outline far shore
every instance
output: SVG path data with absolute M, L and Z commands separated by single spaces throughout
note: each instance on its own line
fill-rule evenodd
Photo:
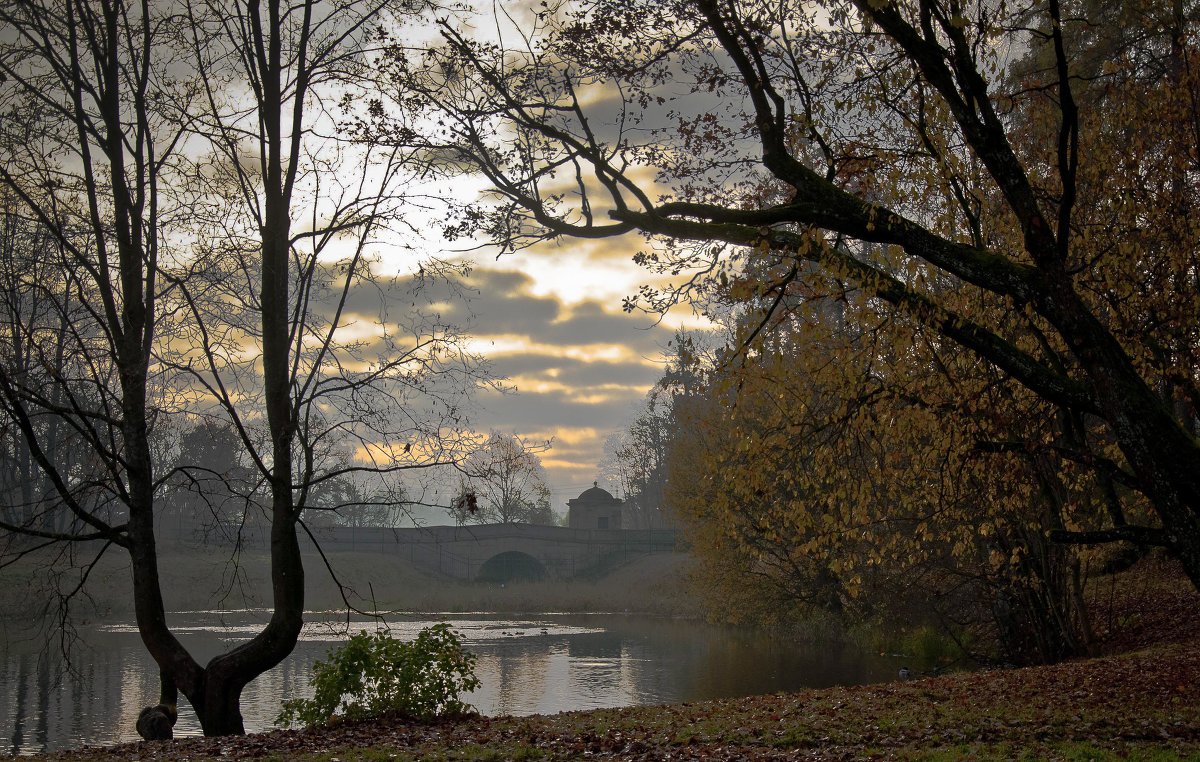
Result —
M 414 568 L 402 558 L 371 551 L 338 551 L 323 557 L 314 552 L 305 554 L 307 611 L 347 611 L 345 596 L 356 609 L 373 612 L 438 613 L 487 612 L 507 613 L 558 612 L 617 612 L 700 618 L 703 612 L 686 585 L 692 559 L 684 553 L 659 553 L 633 558 L 591 578 L 505 584 L 469 583 L 434 576 Z M 228 610 L 269 607 L 269 560 L 264 552 L 235 554 L 219 547 L 184 549 L 166 547 L 160 555 L 160 572 L 167 611 Z M 70 601 L 72 618 L 77 622 L 122 620 L 132 618 L 132 580 L 128 559 L 116 548 L 110 549 L 91 572 L 81 593 Z M 45 558 L 33 556 L 0 571 L 0 610 L 9 621 L 43 615 L 41 609 L 29 607 L 28 601 L 56 601 L 50 585 L 66 590 L 77 582 L 79 571 L 53 577 L 45 572 Z

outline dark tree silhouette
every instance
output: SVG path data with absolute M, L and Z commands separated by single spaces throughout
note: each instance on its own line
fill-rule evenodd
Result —
M 441 67 L 425 77 L 426 96 L 446 127 L 437 149 L 485 176 L 498 203 L 471 208 L 448 231 L 486 233 L 509 249 L 556 237 L 605 238 L 640 232 L 653 243 L 637 260 L 677 281 L 666 293 L 646 288 L 643 302 L 661 308 L 684 298 L 724 293 L 734 299 L 758 296 L 779 307 L 818 274 L 869 294 L 877 306 L 963 348 L 1062 412 L 1076 432 L 1042 448 L 1058 469 L 1092 468 L 1115 486 L 1101 522 L 1055 530 L 1056 540 L 1079 543 L 1126 541 L 1167 547 L 1200 588 L 1200 387 L 1197 383 L 1196 300 L 1194 205 L 1196 94 L 1193 8 L 1159 2 L 1121 16 L 1141 32 L 1120 36 L 1098 72 L 1088 45 L 1104 36 L 1096 3 L 1065 11 L 1056 0 L 1026 8 L 918 0 L 829 3 L 816 13 L 797 3 L 750 0 L 698 0 L 692 4 L 602 0 L 548 10 L 532 19 L 523 50 L 473 42 L 447 22 Z M 1025 74 L 1004 67 L 1000 51 L 1037 51 Z M 384 141 L 401 137 L 382 120 L 375 130 Z M 1144 504 L 1154 518 L 1137 520 Z
M 374 2 L 73 2 L 9 0 L 0 3 L 0 102 L 3 144 L 15 148 L 0 165 L 0 196 L 51 245 L 60 267 L 41 283 L 55 320 L 10 321 L 3 340 L 25 346 L 38 361 L 35 376 L 14 356 L 0 357 L 0 401 L 5 423 L 49 486 L 37 510 L 57 515 L 52 523 L 4 520 L 14 559 L 49 544 L 82 543 L 96 558 L 117 546 L 131 559 L 134 609 L 141 640 L 161 670 L 163 706 L 185 694 L 207 735 L 244 733 L 239 703 L 243 687 L 291 653 L 303 623 L 305 570 L 300 550 L 303 511 L 314 489 L 349 474 L 369 473 L 395 481 L 405 470 L 451 461 L 458 446 L 459 399 L 476 381 L 473 359 L 456 347 L 457 334 L 413 295 L 440 267 L 429 262 L 407 284 L 376 279 L 370 255 L 384 231 L 391 235 L 406 200 L 401 190 L 415 157 L 398 151 L 377 152 L 342 139 L 336 125 L 344 108 L 367 107 L 352 92 L 369 81 L 378 31 L 420 8 L 410 3 Z M 222 418 L 241 452 L 221 469 L 246 469 L 261 488 L 271 568 L 271 618 L 255 636 L 202 664 L 174 635 L 164 609 L 155 503 L 172 477 L 199 477 L 204 467 L 158 468 L 153 453 L 165 420 L 176 416 Z M 69 462 L 54 452 L 55 431 L 68 431 L 82 452 Z M 390 289 L 405 286 L 406 313 L 388 316 L 380 306 Z M 339 332 L 353 322 L 358 339 L 345 342 Z

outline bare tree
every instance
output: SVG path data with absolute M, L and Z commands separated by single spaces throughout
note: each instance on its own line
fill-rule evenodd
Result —
M 420 286 L 440 268 L 428 262 L 408 281 L 380 278 L 372 268 L 382 233 L 393 234 L 406 198 L 395 191 L 408 180 L 413 157 L 392 149 L 381 152 L 342 139 L 340 104 L 357 107 L 353 91 L 368 74 L 375 37 L 415 6 L 385 2 L 103 3 L 14 0 L 0 3 L 0 22 L 9 32 L 0 43 L 0 103 L 32 138 L 0 170 L 3 192 L 61 253 L 62 270 L 47 283 L 71 285 L 55 302 L 55 314 L 75 317 L 64 330 L 35 333 L 41 358 L 62 351 L 78 363 L 38 365 L 42 378 L 28 378 L 14 362 L 0 362 L 0 398 L 7 418 L 50 485 L 53 510 L 68 517 L 52 531 L 26 521 L 3 523 L 4 531 L 46 543 L 98 541 L 97 557 L 113 545 L 126 549 L 132 561 L 135 615 L 142 640 L 161 670 L 164 705 L 185 693 L 208 736 L 245 732 L 239 704 L 243 687 L 291 653 L 304 620 L 304 570 L 298 537 L 313 492 L 347 475 L 369 473 L 395 481 L 406 470 L 447 462 L 457 456 L 462 397 L 476 382 L 474 359 L 457 348 L 457 334 L 419 300 Z M 265 494 L 271 564 L 272 618 L 256 636 L 201 665 L 168 627 L 160 582 L 154 500 L 170 479 L 203 470 L 196 462 L 157 472 L 150 442 L 162 420 L 175 415 L 225 418 Z M 46 418 L 55 418 L 86 446 L 85 469 L 51 458 Z M 379 306 L 391 293 L 413 308 L 391 315 Z
M 240 438 L 228 420 L 204 419 L 180 432 L 169 475 L 166 479 L 157 512 L 160 525 L 159 537 L 179 539 L 183 544 L 235 542 L 247 523 L 253 523 L 259 506 L 259 477 L 245 462 L 244 449 Z
M 526 523 L 549 524 L 554 522 L 549 500 L 549 492 L 539 454 L 549 448 L 549 444 L 532 442 L 518 435 L 493 431 L 487 440 L 466 459 L 462 466 L 463 477 L 459 489 L 459 499 L 455 501 L 455 518 L 460 523 Z
M 310 492 L 303 519 L 307 523 L 318 523 L 328 526 L 367 527 L 395 527 L 409 517 L 408 508 L 412 505 L 402 484 L 382 482 L 374 473 L 347 474 L 324 481 Z
M 677 436 L 680 423 L 677 410 L 678 402 L 701 390 L 701 354 L 705 352 L 704 337 L 679 330 L 669 345 L 670 354 L 662 377 L 646 398 L 642 409 L 627 428 L 612 435 L 605 443 L 605 460 L 600 464 L 620 487 L 624 499 L 625 525 L 634 528 L 659 528 L 673 524 L 674 520 L 666 511 L 665 494 L 669 479 L 669 454 Z
M 11 216 L 47 243 L 34 253 L 6 249 L 9 269 L 38 258 L 55 271 L 10 291 L 5 341 L 25 348 L 0 362 L 0 396 L 6 417 L 48 487 L 36 499 L 44 522 L 5 523 L 4 530 L 33 540 L 10 545 L 16 557 L 55 542 L 99 541 L 91 550 L 94 560 L 115 545 L 128 549 L 141 588 L 139 600 L 151 628 L 162 625 L 153 531 L 152 497 L 155 488 L 150 452 L 147 389 L 158 299 L 157 266 L 164 201 L 160 178 L 169 166 L 183 127 L 158 121 L 148 106 L 161 21 L 147 6 L 7 2 L 0 6 L 0 22 L 7 30 L 0 52 L 0 101 L 6 114 L 3 138 L 7 158 L 0 170 L 0 181 Z M 63 430 L 79 443 L 78 457 L 66 461 L 55 452 Z M 24 308 L 44 298 L 55 319 L 42 323 L 39 310 Z M 38 373 L 32 373 L 28 358 L 36 358 Z
M 25 383 L 45 383 L 50 404 L 62 404 L 62 391 L 51 379 L 65 375 L 67 342 L 62 339 L 80 306 L 70 294 L 77 287 L 64 264 L 61 248 L 43 225 L 19 215 L 14 203 L 0 215 L 0 312 L 3 316 L 4 345 L 0 350 L 6 365 Z M 53 491 L 35 463 L 21 428 L 8 418 L 2 447 L 3 468 L 0 481 L 6 497 L 0 518 L 23 527 L 37 527 L 51 531 L 64 528 L 58 525 L 62 517 L 43 499 Z M 59 418 L 46 415 L 36 423 L 47 459 L 62 467 L 73 458 L 71 447 L 75 440 Z M 54 351 L 46 355 L 42 350 L 48 347 Z
M 668 478 L 667 456 L 675 433 L 676 425 L 670 401 L 656 388 L 647 397 L 642 410 L 627 428 L 610 436 L 605 444 L 605 457 L 600 466 L 620 488 L 624 501 L 624 523 L 627 528 L 653 528 L 665 526 L 667 520 L 663 511 L 665 490 Z

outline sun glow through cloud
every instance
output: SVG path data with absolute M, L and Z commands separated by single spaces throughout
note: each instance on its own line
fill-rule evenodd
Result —
M 632 234 L 600 239 L 558 238 L 500 256 L 478 236 L 449 241 L 442 236 L 446 212 L 435 204 L 429 208 L 412 208 L 409 220 L 416 239 L 382 252 L 377 271 L 406 277 L 416 270 L 414 255 L 421 251 L 471 268 L 460 284 L 469 297 L 465 305 L 454 298 L 432 298 L 423 308 L 446 317 L 467 333 L 466 350 L 487 358 L 515 391 L 508 394 L 481 394 L 470 425 L 480 433 L 493 429 L 553 440 L 552 448 L 541 456 L 556 497 L 596 478 L 605 440 L 634 416 L 642 400 L 665 369 L 663 358 L 677 329 L 702 330 L 710 325 L 685 306 L 661 316 L 623 310 L 625 300 L 638 294 L 642 285 L 667 287 L 667 278 L 636 265 L 632 258 L 648 244 L 642 236 Z M 479 200 L 487 184 L 480 177 L 458 176 L 409 187 L 414 195 L 459 205 Z M 604 111 L 615 94 L 599 86 L 581 94 L 588 107 Z M 629 173 L 651 192 L 657 188 L 653 170 L 634 166 Z M 570 194 L 575 178 L 563 176 L 555 180 Z M 372 328 L 359 324 L 354 333 L 370 341 Z M 607 212 L 597 207 L 595 214 L 601 219 Z

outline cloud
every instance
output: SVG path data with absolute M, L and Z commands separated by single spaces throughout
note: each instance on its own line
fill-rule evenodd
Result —
M 355 289 L 347 303 L 349 310 L 367 324 L 379 318 L 381 293 L 391 319 L 420 312 L 466 330 L 469 349 L 487 357 L 494 373 L 506 377 L 516 393 L 478 392 L 473 403 L 472 428 L 482 433 L 494 429 L 555 441 L 551 450 L 541 455 L 555 499 L 573 497 L 596 477 L 606 438 L 627 423 L 664 370 L 661 357 L 675 333 L 672 327 L 642 313 L 623 313 L 616 287 L 596 275 L 595 264 L 580 264 L 580 258 L 609 258 L 611 247 L 572 247 L 569 258 L 563 250 L 552 257 L 525 252 L 521 256 L 475 265 L 465 278 L 420 283 L 411 277 L 400 279 L 383 291 L 367 283 Z M 623 270 L 621 283 L 633 284 L 638 271 L 626 256 L 608 259 Z M 370 334 L 361 327 L 355 334 Z
M 567 358 L 542 355 L 520 354 L 497 358 L 494 363 L 496 370 L 509 378 L 519 387 L 522 379 L 532 379 L 575 387 L 617 385 L 648 388 L 662 376 L 662 366 L 651 362 L 600 361 L 590 362 Z
M 603 395 L 590 395 L 579 389 L 568 391 L 558 390 L 533 393 L 500 394 L 488 391 L 477 396 L 477 403 L 485 412 L 478 417 L 489 422 L 487 427 L 523 432 L 538 430 L 555 431 L 561 428 L 590 428 L 602 433 L 611 430 L 628 416 L 630 410 L 639 403 L 646 391 L 631 389 L 623 393 L 615 392 Z

